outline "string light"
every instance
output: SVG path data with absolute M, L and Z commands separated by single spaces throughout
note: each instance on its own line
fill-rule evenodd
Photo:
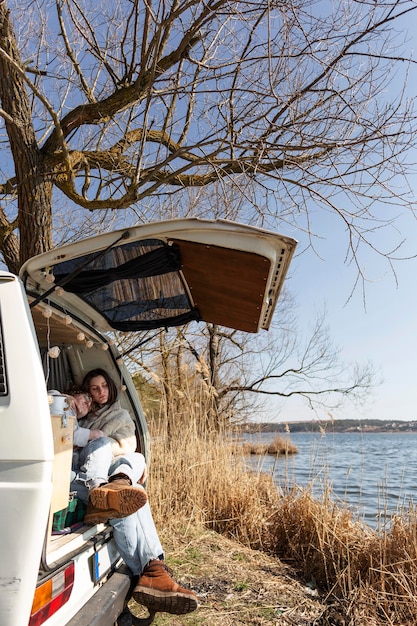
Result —
M 85 342 L 86 347 L 90 349 L 96 344 L 101 350 L 106 351 L 108 350 L 110 346 L 115 344 L 115 342 L 111 337 L 105 342 L 101 341 L 95 342 L 92 338 L 87 338 L 84 332 L 79 331 L 76 336 L 78 342 Z M 50 319 L 53 315 L 53 308 L 49 305 L 42 308 L 41 312 L 42 316 L 48 320 L 48 351 L 47 353 L 50 358 L 58 358 L 61 351 L 58 346 L 49 346 L 49 332 L 50 334 L 49 323 Z M 73 325 L 73 319 L 68 313 L 61 318 L 67 327 Z M 45 273 L 45 280 L 52 283 L 56 278 L 51 273 Z M 65 293 L 63 287 L 57 286 L 54 291 L 59 297 Z M 122 363 L 121 359 L 118 364 Z M 67 346 L 69 349 L 71 346 Z

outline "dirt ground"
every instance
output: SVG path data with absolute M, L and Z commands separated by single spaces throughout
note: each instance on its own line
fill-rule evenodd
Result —
M 293 570 L 276 559 L 250 549 L 208 530 L 192 531 L 186 529 L 181 533 L 161 533 L 162 542 L 166 551 L 166 562 L 173 571 L 176 581 L 198 593 L 199 607 L 194 613 L 183 616 L 174 616 L 158 613 L 152 623 L 156 626 L 238 626 L 242 625 L 323 626 L 343 626 L 344 619 L 323 602 L 313 584 L 305 584 L 298 580 Z M 130 610 L 139 617 L 144 618 L 148 613 L 131 600 Z

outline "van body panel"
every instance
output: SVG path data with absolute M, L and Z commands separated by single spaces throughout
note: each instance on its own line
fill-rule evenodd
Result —
M 47 391 L 38 346 L 26 295 L 19 280 L 15 277 L 11 280 L 11 275 L 0 271 L 0 309 L 5 376 L 7 381 L 7 393 L 0 397 L 0 419 L 2 434 L 0 441 L 0 460 L 45 461 L 52 461 L 54 456 Z M 15 417 L 13 421 L 6 417 L 11 414 Z
M 27 626 L 29 618 L 47 526 L 52 487 L 51 479 L 54 454 L 48 402 L 43 371 L 38 347 L 26 296 L 18 279 L 9 274 L 1 272 L 0 277 L 0 308 L 3 357 L 2 367 L 7 389 L 0 399 L 0 499 L 2 511 L 0 517 L 1 554 L 0 563 L 0 623 L 4 626 Z
M 68 622 L 68 626 L 107 626 L 113 626 L 116 619 L 124 609 L 124 600 L 130 589 L 131 581 L 129 569 L 123 564 L 100 589 L 94 596 L 89 603 L 86 603 L 82 609 Z
M 106 594 L 109 589 L 106 582 L 111 579 L 103 578 L 98 584 L 92 575 L 92 570 L 94 566 L 94 556 L 100 548 L 100 533 L 97 534 L 98 541 L 91 537 L 86 544 L 85 549 L 77 554 L 71 559 L 74 563 L 75 568 L 74 583 L 70 598 L 71 601 L 66 602 L 59 610 L 43 623 L 44 626 L 63 626 L 70 622 L 73 617 L 88 604 L 91 599 L 101 587 L 106 587 Z M 103 553 L 111 546 L 112 565 L 109 569 L 117 569 L 122 563 L 113 540 L 102 544 Z M 85 626 L 90 622 L 84 622 Z
M 0 623 L 4 626 L 27 626 L 37 579 L 40 559 L 46 530 L 49 510 L 51 488 L 50 467 L 46 467 L 44 472 L 34 472 L 37 480 L 31 481 L 31 471 L 35 467 L 25 464 L 28 472 L 27 481 L 0 483 L 0 493 L 2 512 L 0 518 L 1 553 L 0 570 Z M 3 466 L 0 462 L 0 473 Z

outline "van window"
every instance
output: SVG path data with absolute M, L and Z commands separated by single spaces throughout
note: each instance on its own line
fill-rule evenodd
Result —
M 194 308 L 180 275 L 181 263 L 178 245 L 169 245 L 158 239 L 147 239 L 129 243 L 97 253 L 62 262 L 55 265 L 53 271 L 57 285 L 63 285 L 65 290 L 80 296 L 103 316 L 113 329 L 123 331 L 132 330 L 136 331 L 183 324 L 200 318 L 198 311 Z

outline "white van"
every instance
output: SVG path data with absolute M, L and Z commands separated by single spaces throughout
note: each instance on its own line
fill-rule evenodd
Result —
M 122 405 L 129 410 L 137 426 L 138 448 L 149 461 L 149 437 L 146 423 L 133 382 L 113 344 L 113 331 L 142 331 L 202 320 L 249 332 L 268 328 L 296 243 L 293 239 L 251 227 L 228 222 L 186 219 L 139 226 L 94 237 L 50 251 L 25 262 L 19 277 L 0 271 L 0 506 L 0 626 L 59 626 L 114 625 L 125 608 L 131 582 L 129 574 L 114 545 L 111 525 L 85 526 L 81 520 L 65 526 L 74 502 L 69 492 L 72 449 L 73 418 L 62 409 L 51 416 L 48 389 L 66 390 L 72 384 L 80 384 L 84 373 L 95 367 L 105 368 L 120 384 Z

